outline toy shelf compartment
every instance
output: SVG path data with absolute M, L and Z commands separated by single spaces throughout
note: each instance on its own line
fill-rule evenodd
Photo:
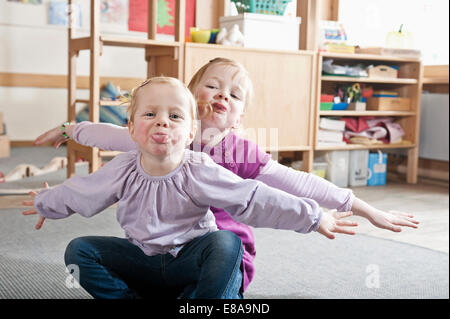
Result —
M 293 0 L 231 0 L 234 2 L 239 13 L 243 13 L 245 12 L 262 14 L 277 15 L 284 15 L 287 5 Z

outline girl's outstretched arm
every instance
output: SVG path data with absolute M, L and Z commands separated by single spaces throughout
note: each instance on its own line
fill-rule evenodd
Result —
M 128 131 L 128 128 L 106 123 L 94 123 L 86 121 L 76 124 L 73 123 L 66 126 L 64 132 L 77 143 L 88 146 L 95 147 L 105 150 L 126 152 L 137 148 L 136 144 L 131 138 Z M 33 144 L 38 145 L 45 143 L 52 143 L 55 148 L 59 147 L 63 143 L 68 140 L 63 136 L 61 126 L 56 127 L 44 133 L 37 138 Z
M 395 211 L 385 212 L 375 208 L 367 203 L 356 197 L 350 189 L 341 188 L 322 178 L 308 173 L 294 170 L 278 163 L 271 159 L 261 170 L 259 175 L 255 179 L 259 180 L 270 186 L 280 189 L 296 196 L 314 199 L 320 206 L 341 211 L 351 211 L 356 215 L 366 218 L 375 226 L 383 229 L 387 229 L 396 232 L 400 232 L 402 226 L 417 228 L 418 221 L 413 218 L 414 216 L 410 214 Z

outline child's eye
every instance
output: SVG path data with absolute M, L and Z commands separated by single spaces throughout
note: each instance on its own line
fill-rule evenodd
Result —
M 152 112 L 148 112 L 143 115 L 147 117 L 152 117 L 156 115 Z
M 170 118 L 175 119 L 182 119 L 180 118 L 182 117 L 177 114 L 172 114 L 171 113 Z
M 206 85 L 206 87 L 212 89 L 216 89 L 216 87 L 212 85 Z
M 235 99 L 240 100 L 240 97 L 238 95 L 232 94 L 231 93 L 231 97 Z

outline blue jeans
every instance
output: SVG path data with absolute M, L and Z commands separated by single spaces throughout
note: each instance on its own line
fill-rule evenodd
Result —
M 124 238 L 92 236 L 82 237 L 72 240 L 66 248 L 65 257 L 65 262 L 69 269 L 71 264 L 79 266 L 79 282 L 82 287 L 95 298 L 121 299 L 136 298 L 190 298 L 242 299 L 242 273 L 240 267 L 243 251 L 242 244 L 240 238 L 232 232 L 223 230 L 208 233 L 189 242 L 180 250 L 176 258 L 169 254 L 151 256 L 145 255 L 141 249 Z

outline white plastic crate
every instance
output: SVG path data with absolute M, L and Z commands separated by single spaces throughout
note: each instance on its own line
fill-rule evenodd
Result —
M 349 151 L 332 151 L 327 153 L 326 157 L 328 162 L 327 179 L 334 184 L 339 187 L 348 187 L 349 167 Z
M 368 170 L 368 166 L 369 150 L 355 150 L 350 152 L 349 175 L 349 186 L 366 186 L 367 184 Z
M 234 16 L 220 17 L 220 28 L 226 28 L 229 32 L 236 23 L 244 36 L 244 47 L 253 48 L 283 50 L 299 50 L 299 34 L 301 19 L 300 17 L 282 16 L 261 14 L 249 13 L 245 13 Z

